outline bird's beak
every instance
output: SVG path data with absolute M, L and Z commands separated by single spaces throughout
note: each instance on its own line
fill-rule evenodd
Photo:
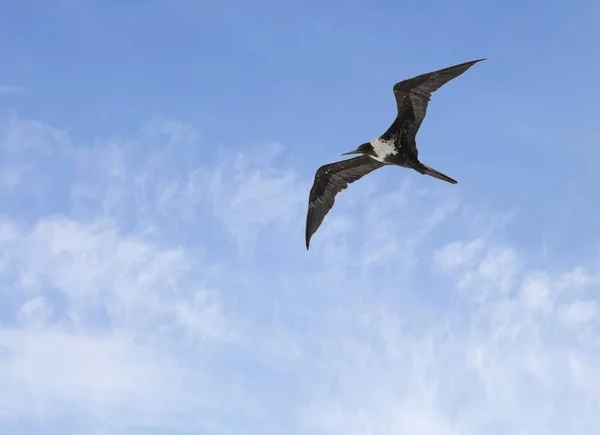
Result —
M 360 151 L 357 150 L 359 149 L 355 149 L 355 150 L 347 152 L 340 154 L 343 156 L 345 155 L 360 154 Z

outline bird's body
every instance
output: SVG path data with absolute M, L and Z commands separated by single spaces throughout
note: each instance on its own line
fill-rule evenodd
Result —
M 457 181 L 419 161 L 416 140 L 416 135 L 425 116 L 431 94 L 449 81 L 460 75 L 476 63 L 485 59 L 479 59 L 421 75 L 396 83 L 393 88 L 397 106 L 397 116 L 388 129 L 379 137 L 363 144 L 353 151 L 344 154 L 362 154 L 357 157 L 321 166 L 317 171 L 309 197 L 306 225 L 306 247 L 309 248 L 310 240 L 333 205 L 337 194 L 351 183 L 376 169 L 386 165 L 392 165 L 411 168 L 424 175 L 428 175 L 453 184 Z

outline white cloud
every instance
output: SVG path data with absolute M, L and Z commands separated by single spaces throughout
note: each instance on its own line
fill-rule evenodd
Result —
M 277 169 L 273 163 L 282 148 L 276 145 L 271 145 L 252 156 L 241 154 L 224 156 L 219 166 L 215 168 L 203 168 L 196 173 L 193 186 L 194 191 L 201 191 L 226 229 L 235 239 L 238 246 L 244 254 L 250 254 L 255 246 L 259 232 L 275 228 L 291 228 L 290 224 L 298 211 L 305 203 L 305 193 L 299 184 L 294 173 Z
M 598 303 L 593 300 L 589 300 L 585 301 L 581 300 L 576 300 L 564 306 L 560 314 L 560 318 L 565 325 L 569 327 L 575 327 L 588 324 L 594 320 L 598 321 Z
M 0 419 L 29 418 L 51 420 L 68 409 L 84 414 L 92 422 L 109 418 L 149 420 L 160 417 L 168 422 L 180 411 L 204 399 L 204 393 L 191 390 L 196 375 L 187 373 L 186 364 L 173 358 L 171 352 L 179 346 L 202 349 L 203 343 L 218 342 L 226 343 L 236 339 L 222 315 L 218 295 L 205 286 L 201 275 L 205 265 L 197 265 L 191 255 L 182 249 L 160 249 L 138 238 L 121 235 L 111 224 L 100 222 L 81 224 L 64 217 L 41 219 L 32 229 L 16 229 L 14 224 L 4 221 L 1 241 L 3 289 L 0 298 L 15 307 L 15 317 L 8 313 L 8 324 L 0 330 L 0 373 L 0 400 L 3 404 Z M 195 363 L 200 367 L 205 358 L 199 357 Z
M 550 304 L 549 297 L 550 292 L 549 285 L 549 278 L 546 273 L 535 273 L 537 274 L 532 274 L 526 277 L 521 287 L 521 297 L 525 305 L 530 308 L 549 308 Z
M 454 242 L 449 244 L 437 252 L 436 251 L 435 260 L 443 270 L 453 270 L 466 264 L 471 264 L 473 258 L 485 247 L 482 239 L 476 239 L 468 243 Z
M 46 422 L 60 417 L 70 408 L 81 417 L 94 420 L 106 418 L 107 414 L 131 413 L 137 418 L 146 419 L 154 413 L 162 413 L 172 399 L 173 394 L 185 394 L 181 371 L 169 357 L 148 346 L 138 344 L 125 334 L 118 333 L 83 335 L 54 330 L 2 328 L 0 332 L 0 348 L 4 356 L 0 359 L 0 404 L 0 419 L 17 421 L 21 419 L 39 419 Z
M 16 85 L 0 85 L 0 96 L 6 95 L 17 94 L 21 94 L 26 92 L 27 91 L 25 87 Z
M 324 223 L 307 254 L 302 241 L 306 199 L 313 173 L 300 175 L 279 165 L 280 146 L 267 146 L 249 153 L 224 152 L 216 165 L 204 160 L 199 133 L 185 124 L 158 120 L 145 126 L 136 138 L 113 138 L 84 145 L 74 144 L 68 132 L 13 115 L 0 133 L 0 151 L 7 168 L 28 167 L 0 192 L 4 206 L 0 225 L 0 427 L 10 433 L 22 423 L 76 422 L 61 433 L 134 433 L 150 428 L 162 433 L 257 434 L 295 433 L 334 434 L 531 434 L 596 433 L 600 428 L 594 410 L 600 399 L 597 292 L 600 286 L 595 257 L 577 265 L 562 257 L 533 265 L 530 250 L 506 239 L 503 230 L 512 217 L 476 209 L 452 189 L 401 170 L 385 172 L 394 183 L 379 183 L 377 176 L 345 191 Z M 28 197 L 28 209 L 18 199 Z

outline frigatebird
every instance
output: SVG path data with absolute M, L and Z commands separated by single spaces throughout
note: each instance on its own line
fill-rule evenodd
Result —
M 352 151 L 344 153 L 341 155 L 362 154 L 358 157 L 323 165 L 316 172 L 314 182 L 309 195 L 308 208 L 306 223 L 306 248 L 309 249 L 310 240 L 335 202 L 335 196 L 350 184 L 378 168 L 389 165 L 411 168 L 420 173 L 454 184 L 456 180 L 420 162 L 416 142 L 416 135 L 425 117 L 428 104 L 432 93 L 449 81 L 459 76 L 476 63 L 487 59 L 482 58 L 420 75 L 399 82 L 392 86 L 397 106 L 397 116 L 389 128 L 380 137 L 362 144 Z

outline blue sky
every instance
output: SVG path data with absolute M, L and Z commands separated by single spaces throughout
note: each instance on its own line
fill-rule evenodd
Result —
M 593 2 L 404 2 L 150 1 L 146 2 L 30 0 L 2 5 L 0 23 L 0 432 L 10 434 L 383 434 L 412 435 L 597 433 L 600 392 L 599 234 L 596 175 L 599 152 L 597 22 L 600 6 Z M 307 197 L 316 168 L 384 132 L 395 115 L 392 84 L 407 77 L 480 57 L 489 58 L 435 93 L 418 137 L 421 161 L 460 181 L 455 187 L 401 168 L 383 168 L 343 191 L 306 252 L 303 239 Z

